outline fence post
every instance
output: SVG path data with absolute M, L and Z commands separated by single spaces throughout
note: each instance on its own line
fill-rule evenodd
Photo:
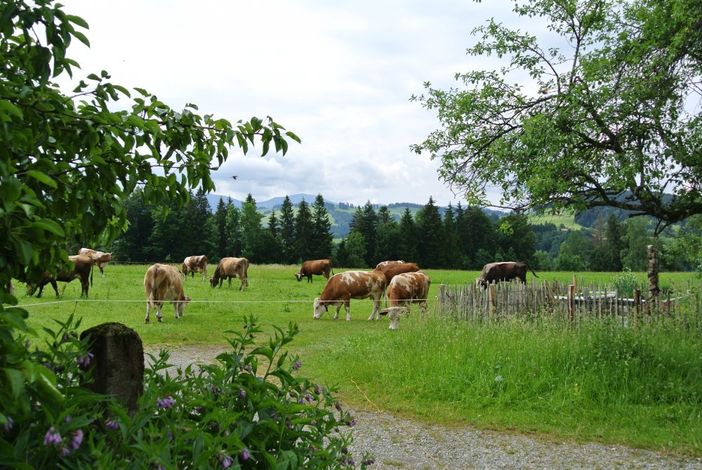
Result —
M 488 304 L 489 314 L 491 317 L 495 315 L 496 305 L 496 284 L 492 283 L 488 285 Z
M 439 287 L 439 305 L 441 310 L 445 309 L 444 308 L 444 304 L 446 299 L 446 285 L 444 284 L 440 284 Z
M 567 294 L 568 312 L 570 324 L 573 325 L 575 321 L 575 284 L 570 284 L 567 290 Z
M 635 324 L 638 324 L 640 320 L 641 306 L 641 290 L 637 288 L 637 289 L 634 290 L 634 298 L 635 320 Z
M 657 252 L 655 245 L 647 245 L 648 257 L 648 272 L 647 272 L 649 284 L 649 289 L 650 301 L 657 306 L 658 296 L 660 292 L 659 285 Z

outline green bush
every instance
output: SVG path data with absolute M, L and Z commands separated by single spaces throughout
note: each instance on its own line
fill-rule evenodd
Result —
M 80 324 L 71 317 L 55 329 L 46 328 L 46 347 L 31 351 L 25 335 L 36 335 L 25 325 L 26 311 L 0 309 L 0 368 L 0 467 L 35 468 L 345 468 L 356 465 L 347 449 L 351 439 L 348 428 L 356 423 L 334 398 L 330 389 L 295 376 L 302 363 L 282 350 L 298 332 L 296 325 L 290 324 L 286 331 L 278 328 L 267 343 L 257 344 L 255 335 L 260 331 L 253 316 L 244 319 L 243 332 L 229 331 L 231 351 L 218 355 L 216 364 L 170 370 L 168 351 L 162 350 L 146 370 L 144 392 L 133 415 L 112 398 L 88 391 L 80 385 L 90 378 L 91 354 L 87 352 L 88 342 L 79 340 L 76 331 Z M 373 462 L 367 455 L 360 467 Z
M 640 283 L 635 273 L 626 267 L 622 272 L 617 274 L 614 279 L 614 286 L 619 297 L 633 297 L 634 290 L 640 287 Z

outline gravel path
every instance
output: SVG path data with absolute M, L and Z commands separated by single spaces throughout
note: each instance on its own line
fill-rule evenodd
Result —
M 428 424 L 394 416 L 385 412 L 353 410 L 358 424 L 353 428 L 354 442 L 350 450 L 359 463 L 364 452 L 371 452 L 375 457 L 374 469 L 441 469 L 502 468 L 559 468 L 613 469 L 624 468 L 647 469 L 702 469 L 702 458 L 671 456 L 650 451 L 617 446 L 592 443 L 583 444 L 538 438 L 527 435 L 476 429 L 469 426 L 455 427 Z M 225 347 L 189 346 L 170 348 L 172 364 L 183 367 L 188 364 L 211 362 Z M 156 353 L 158 349 L 146 346 L 146 352 Z

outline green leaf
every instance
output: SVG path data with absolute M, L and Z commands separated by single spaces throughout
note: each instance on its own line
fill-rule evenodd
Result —
M 84 28 L 89 29 L 89 25 L 83 18 L 73 15 L 66 15 L 65 18 L 72 23 L 76 24 Z
M 59 224 L 54 221 L 50 219 L 41 219 L 32 223 L 31 227 L 38 228 L 42 230 L 47 231 L 56 235 L 60 237 L 65 237 L 65 233 L 63 229 L 59 225 Z
M 82 33 L 78 31 L 73 31 L 72 35 L 78 39 L 81 42 L 87 46 L 90 47 L 90 43 L 87 37 Z
M 40 171 L 36 170 L 27 170 L 26 175 L 40 182 L 45 185 L 55 189 L 57 189 L 58 186 L 55 180 L 50 177 L 44 173 Z
M 5 368 L 4 371 L 10 386 L 12 397 L 16 399 L 21 396 L 24 392 L 24 376 L 21 371 L 11 368 Z
M 6 100 L 0 100 L 0 117 L 2 114 L 14 116 L 22 120 L 23 116 L 22 111 L 12 103 Z M 2 119 L 4 122 L 10 119 Z

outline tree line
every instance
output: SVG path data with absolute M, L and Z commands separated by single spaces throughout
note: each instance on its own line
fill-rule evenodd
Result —
M 258 210 L 255 199 L 249 194 L 240 207 L 221 198 L 213 213 L 203 192 L 191 194 L 189 202 L 180 208 L 177 203 L 155 207 L 146 204 L 141 190 L 137 190 L 125 201 L 129 228 L 112 244 L 115 260 L 140 262 L 157 261 L 179 262 L 189 255 L 206 254 L 213 260 L 227 256 L 246 257 L 253 263 L 297 264 L 306 259 L 332 258 L 335 266 L 371 267 L 388 258 L 415 261 L 425 268 L 476 269 L 491 261 L 522 260 L 539 270 L 598 271 L 644 270 L 646 266 L 646 245 L 656 243 L 661 254 L 661 269 L 678 270 L 694 269 L 695 263 L 686 253 L 684 239 L 670 236 L 651 238 L 648 219 L 638 218 L 622 221 L 613 214 L 598 218 L 591 229 L 571 230 L 551 223 L 531 224 L 526 214 L 510 213 L 502 217 L 491 215 L 475 206 L 439 208 L 432 199 L 414 213 L 406 208 L 398 220 L 386 206 L 377 207 L 370 203 L 357 207 L 353 215 L 348 236 L 335 243 L 331 230 L 332 223 L 322 195 L 318 195 L 312 204 L 302 201 L 295 207 L 286 195 L 281 207 L 265 216 Z

